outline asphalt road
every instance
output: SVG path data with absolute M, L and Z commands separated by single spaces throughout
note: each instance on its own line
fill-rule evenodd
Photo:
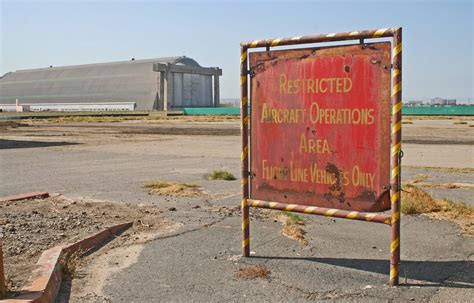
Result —
M 240 259 L 239 181 L 207 181 L 204 175 L 217 168 L 224 168 L 238 176 L 240 165 L 239 136 L 222 134 L 218 136 L 200 135 L 194 128 L 193 135 L 185 135 L 186 129 L 179 135 L 165 135 L 151 131 L 129 133 L 118 131 L 121 127 L 97 127 L 67 128 L 57 126 L 47 127 L 8 129 L 3 131 L 0 155 L 1 184 L 0 193 L 4 195 L 35 191 L 60 192 L 72 197 L 84 197 L 121 202 L 152 203 L 159 205 L 167 217 L 181 224 L 177 230 L 165 234 L 141 247 L 136 259 L 129 266 L 113 272 L 100 287 L 100 301 L 125 302 L 176 302 L 189 301 L 202 302 L 247 301 L 267 302 L 282 301 L 301 302 L 327 300 L 342 301 L 399 301 L 468 302 L 474 296 L 474 240 L 463 236 L 455 224 L 416 216 L 402 216 L 401 257 L 401 287 L 388 288 L 389 227 L 378 224 L 309 216 L 305 216 L 308 246 L 281 235 L 282 223 L 255 214 L 251 221 L 251 258 Z M 189 198 L 174 198 L 149 195 L 143 187 L 144 182 L 156 179 L 198 183 L 209 196 Z M 402 177 L 406 180 L 427 173 L 435 180 L 448 180 L 452 182 L 473 182 L 473 173 L 405 166 Z M 244 280 L 236 277 L 237 269 L 261 264 L 271 270 L 268 279 Z M 438 160 L 430 166 L 449 167 L 453 159 L 444 161 L 439 155 L 444 145 L 435 144 L 422 151 Z M 415 159 L 420 156 L 415 153 L 422 144 L 411 143 L 417 148 L 411 149 L 409 143 L 404 147 L 406 158 Z M 91 301 L 87 291 L 71 295 L 72 301 L 86 302 Z M 473 191 L 462 189 L 456 199 L 466 203 Z M 438 194 L 452 197 L 454 190 Z M 460 146 L 469 152 L 469 143 Z M 470 159 L 458 159 L 456 163 L 466 162 Z M 221 127 L 216 123 L 209 128 Z

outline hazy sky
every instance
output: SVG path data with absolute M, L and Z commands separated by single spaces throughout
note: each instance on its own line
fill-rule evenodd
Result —
M 203 66 L 218 66 L 222 68 L 221 97 L 239 97 L 239 41 L 288 36 L 294 36 L 399 26 L 403 27 L 404 100 L 421 99 L 425 100 L 436 96 L 474 101 L 473 74 L 474 67 L 473 32 L 473 1 L 254 1 L 250 2 L 224 1 L 17 1 L 1 1 L 1 56 L 0 74 L 20 69 L 112 61 L 180 55 L 185 55 L 194 58 Z

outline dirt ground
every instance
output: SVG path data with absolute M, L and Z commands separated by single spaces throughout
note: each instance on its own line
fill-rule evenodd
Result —
M 0 203 L 0 233 L 3 244 L 5 268 L 7 279 L 7 286 L 10 291 L 16 292 L 29 283 L 29 278 L 41 253 L 45 250 L 58 245 L 63 245 L 76 242 L 101 231 L 107 227 L 126 222 L 133 222 L 133 227 L 121 236 L 119 242 L 123 244 L 126 239 L 139 240 L 138 233 L 151 232 L 162 229 L 169 225 L 169 221 L 165 220 L 158 208 L 152 205 L 122 204 L 86 200 L 76 201 L 59 195 L 50 198 L 25 200 Z

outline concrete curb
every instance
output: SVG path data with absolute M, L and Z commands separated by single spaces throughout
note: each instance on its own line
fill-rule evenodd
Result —
M 23 194 L 8 196 L 0 197 L 0 202 L 18 201 L 19 200 L 37 198 L 45 198 L 49 197 L 49 193 L 47 192 L 30 192 L 32 193 L 27 193 Z
M 38 268 L 33 271 L 34 280 L 30 286 L 26 287 L 21 291 L 24 293 L 12 299 L 0 300 L 3 303 L 23 303 L 30 302 L 39 303 L 54 302 L 60 289 L 62 278 L 62 267 L 60 263 L 62 257 L 71 255 L 75 253 L 82 254 L 96 248 L 114 236 L 118 235 L 133 225 L 133 222 L 128 222 L 110 227 L 92 236 L 75 243 L 64 246 L 57 246 L 44 251 L 37 263 Z

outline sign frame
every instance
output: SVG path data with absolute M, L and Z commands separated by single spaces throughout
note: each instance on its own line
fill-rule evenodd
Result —
M 245 42 L 241 42 L 240 75 L 241 97 L 241 142 L 242 146 L 241 161 L 242 176 L 241 180 L 242 190 L 241 208 L 242 212 L 242 254 L 245 258 L 250 256 L 250 224 L 249 211 L 250 207 L 271 209 L 357 220 L 391 225 L 390 266 L 390 286 L 397 286 L 399 282 L 400 239 L 401 158 L 403 154 L 401 149 L 402 113 L 402 27 L 325 34 L 321 35 L 258 40 Z M 355 40 L 359 40 L 362 45 L 365 39 L 388 38 L 393 37 L 391 53 L 391 85 L 390 89 L 391 103 L 391 125 L 390 162 L 390 206 L 391 214 L 364 212 L 283 203 L 250 199 L 250 176 L 249 157 L 250 153 L 249 138 L 250 133 L 249 129 L 250 119 L 248 113 L 249 107 L 248 96 L 250 71 L 248 65 L 248 53 L 249 49 L 265 47 L 269 51 L 271 47 Z

